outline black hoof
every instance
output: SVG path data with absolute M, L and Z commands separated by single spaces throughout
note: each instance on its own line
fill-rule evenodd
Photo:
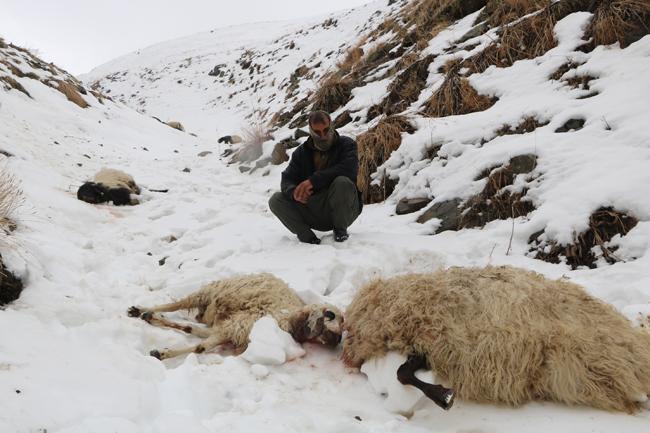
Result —
M 149 355 L 161 361 L 162 357 L 161 353 L 157 350 L 153 350 L 151 351 L 150 351 Z
M 153 317 L 153 313 L 149 311 L 143 313 L 141 313 L 143 314 L 139 317 L 143 320 L 149 323 L 152 319 Z
M 447 410 L 451 409 L 454 403 L 455 399 L 455 393 L 453 390 L 449 390 L 443 394 L 443 400 L 444 404 L 440 406 L 445 410 Z
M 133 306 L 128 309 L 127 313 L 129 317 L 140 317 L 141 313 L 140 309 L 137 307 Z

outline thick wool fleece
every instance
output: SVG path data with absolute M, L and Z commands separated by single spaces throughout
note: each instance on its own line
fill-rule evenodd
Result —
M 489 267 L 485 268 L 453 268 L 429 274 L 407 275 L 373 282 L 360 289 L 346 312 L 347 337 L 344 343 L 343 358 L 350 365 L 359 366 L 365 361 L 394 350 L 406 354 L 425 354 L 434 372 L 447 380 L 460 398 L 481 402 L 502 403 L 514 406 L 536 399 L 591 406 L 602 409 L 632 412 L 640 408 L 640 400 L 650 392 L 650 334 L 634 327 L 611 306 L 587 294 L 580 286 L 562 280 L 551 281 L 536 273 L 511 267 Z
M 94 177 L 93 182 L 100 183 L 109 188 L 125 188 L 135 195 L 140 194 L 140 189 L 135 182 L 132 176 L 120 170 L 107 168 L 102 168 Z
M 326 309 L 334 312 L 341 321 L 342 315 L 335 306 L 323 304 L 306 305 L 284 281 L 270 274 L 264 273 L 234 277 L 209 283 L 196 292 L 174 303 L 180 309 L 198 309 L 196 320 L 214 329 L 238 349 L 243 350 L 247 347 L 250 332 L 255 322 L 262 317 L 269 315 L 276 319 L 280 328 L 295 336 L 296 332 L 292 325 L 299 323 L 304 324 L 312 312 Z

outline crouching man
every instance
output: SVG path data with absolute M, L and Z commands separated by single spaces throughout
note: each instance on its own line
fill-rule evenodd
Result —
M 347 229 L 361 213 L 362 203 L 356 184 L 359 163 L 356 142 L 349 137 L 341 136 L 332 128 L 330 115 L 323 111 L 314 111 L 309 118 L 310 137 L 294 151 L 288 166 L 282 174 L 281 191 L 274 194 L 269 201 L 269 207 L 282 223 L 304 243 L 319 244 L 320 240 L 312 230 L 325 231 L 333 230 L 335 242 L 343 242 L 349 238 Z

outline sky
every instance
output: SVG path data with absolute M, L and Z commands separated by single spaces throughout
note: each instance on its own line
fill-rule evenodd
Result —
M 329 0 L 325 1 L 289 0 L 245 0 L 225 1 L 189 0 L 178 1 L 166 0 L 112 0 L 108 1 L 88 0 L 0 0 L 0 35 L 7 41 L 33 50 L 44 60 L 53 62 L 75 75 L 87 72 L 93 68 L 122 55 L 159 42 L 235 24 L 303 18 L 355 7 L 369 2 L 369 0 Z

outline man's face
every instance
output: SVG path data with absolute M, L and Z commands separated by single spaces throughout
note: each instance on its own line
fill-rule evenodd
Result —
M 327 138 L 327 136 L 330 130 L 330 124 L 329 120 L 324 122 L 320 122 L 312 123 L 311 126 L 312 131 L 319 137 L 325 139 L 323 138 Z

